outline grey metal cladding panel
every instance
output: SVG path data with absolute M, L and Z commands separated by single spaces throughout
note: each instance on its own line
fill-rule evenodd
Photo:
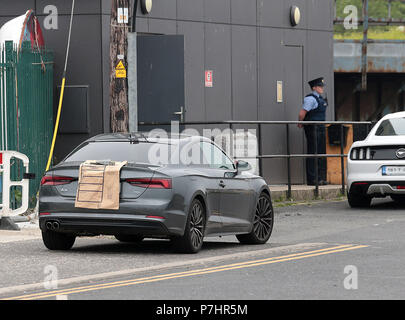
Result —
M 262 125 L 262 153 L 267 155 L 274 154 L 286 154 L 286 141 L 285 128 L 281 126 L 277 125 Z M 268 183 L 271 184 L 285 183 L 287 175 L 287 161 L 284 159 L 264 159 L 262 163 L 263 163 L 263 175 Z
M 36 15 L 44 15 L 44 8 L 49 5 L 52 5 L 56 7 L 59 15 L 65 15 L 71 13 L 72 5 L 72 1 L 60 0 L 52 0 L 54 1 L 46 0 L 36 0 Z M 75 1 L 75 11 L 74 9 L 75 14 L 101 14 L 101 5 L 100 0 L 86 0 L 84 1 Z
M 177 15 L 176 8 L 177 8 L 176 3 L 177 0 L 153 0 L 152 10 L 150 14 L 148 15 L 152 18 L 158 18 L 173 19 L 175 20 Z
M 311 0 L 307 1 L 308 5 L 308 29 L 324 30 L 333 31 L 334 5 L 334 0 Z
M 284 0 L 257 0 L 257 5 L 258 25 L 263 26 L 270 26 L 279 27 L 284 26 L 285 20 L 283 16 L 284 10 Z
M 233 24 L 256 25 L 257 23 L 257 0 L 231 0 L 231 21 Z
M 230 23 L 230 17 L 231 13 L 230 4 L 230 0 L 204 0 L 204 12 L 205 21 L 209 22 L 226 23 Z
M 333 97 L 333 80 L 334 76 L 333 65 L 333 33 L 329 32 L 313 31 L 308 33 L 307 55 L 308 67 L 308 72 L 307 81 L 321 76 L 325 77 L 326 85 L 326 90 L 329 102 L 328 114 L 328 119 L 333 119 L 334 112 Z
M 153 19 L 149 19 L 149 33 L 163 34 L 168 35 L 175 35 L 177 32 L 177 24 L 175 20 L 169 20 Z
M 141 33 L 148 33 L 149 31 L 149 19 L 147 18 L 143 18 L 137 17 L 136 22 L 136 32 Z
M 297 46 L 305 46 L 307 39 L 307 30 L 297 29 L 285 29 L 284 32 L 284 37 L 283 41 L 284 45 Z
M 256 27 L 240 26 L 232 26 L 232 82 L 233 110 L 234 120 L 257 120 L 257 104 L 258 100 L 257 95 L 257 56 Z
M 76 16 L 72 31 L 72 38 L 69 56 L 68 67 L 66 81 L 66 85 L 88 85 L 90 97 L 90 127 L 91 133 L 97 133 L 102 132 L 102 112 L 99 112 L 103 102 L 102 96 L 102 89 L 103 81 L 101 63 L 102 65 L 102 46 L 100 24 L 100 16 L 81 16 Z M 54 76 L 55 86 L 60 85 L 61 78 L 64 64 L 67 36 L 68 28 L 70 19 L 69 16 L 59 16 L 59 30 L 44 30 L 44 35 L 47 45 L 55 51 L 55 72 Z M 45 17 L 40 17 L 41 24 Z
M 65 89 L 63 106 L 61 114 L 61 119 L 63 119 L 60 124 L 59 132 L 63 134 L 64 133 L 88 133 L 89 125 L 88 120 L 88 106 L 89 108 L 88 99 L 88 87 L 71 87 L 67 86 Z M 60 90 L 58 90 L 58 97 L 60 93 Z
M 202 0 L 177 0 L 177 19 L 180 20 L 204 21 L 204 1 Z
M 283 29 L 263 28 L 259 28 L 259 76 L 258 74 L 259 81 L 259 120 L 284 120 L 284 103 L 276 103 L 276 80 L 284 81 L 284 64 L 279 62 L 283 60 L 283 45 L 281 44 L 283 37 Z
M 112 4 L 111 0 L 101 0 L 101 13 L 104 14 L 109 15 L 111 12 L 111 4 Z
M 1 0 L 1 5 L 0 16 L 9 16 L 13 17 L 18 16 L 25 14 L 27 10 L 31 9 L 35 10 L 35 0 Z
M 187 121 L 200 121 L 205 119 L 205 101 L 204 78 L 204 23 L 190 22 L 184 22 L 178 21 L 178 34 L 183 34 L 185 39 L 185 62 L 185 105 L 186 113 L 185 117 Z
M 229 25 L 211 24 L 206 24 L 205 35 L 205 53 L 206 57 L 205 70 L 213 70 L 213 88 L 205 88 L 206 108 L 206 120 L 228 120 L 232 118 L 231 105 L 231 34 Z

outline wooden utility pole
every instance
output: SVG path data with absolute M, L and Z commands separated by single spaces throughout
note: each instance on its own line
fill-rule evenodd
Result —
M 128 132 L 129 124 L 128 88 L 127 75 L 127 56 L 128 46 L 127 41 L 128 27 L 128 23 L 119 23 L 118 14 L 118 8 L 129 8 L 129 0 L 112 0 L 111 17 L 110 52 L 110 114 L 111 128 L 112 132 Z M 121 65 L 121 70 L 117 74 L 117 69 L 120 69 L 119 65 Z M 124 66 L 125 70 L 122 70 L 122 65 Z

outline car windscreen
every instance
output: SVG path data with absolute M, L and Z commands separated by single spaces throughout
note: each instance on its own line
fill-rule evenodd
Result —
M 150 143 L 142 142 L 138 143 L 122 142 L 103 142 L 93 142 L 85 143 L 78 148 L 63 161 L 67 162 L 93 160 L 126 161 L 140 163 L 148 163 L 158 164 L 155 157 L 157 156 L 161 159 L 166 157 L 160 157 L 160 153 L 164 154 L 169 152 L 170 144 Z M 164 161 L 160 161 L 161 164 L 164 164 Z
M 394 118 L 392 119 L 388 119 L 383 121 L 380 125 L 376 131 L 376 136 L 400 136 L 405 135 L 405 118 Z

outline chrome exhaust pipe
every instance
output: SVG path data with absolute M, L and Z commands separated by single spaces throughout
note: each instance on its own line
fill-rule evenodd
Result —
M 46 227 L 48 230 L 52 230 L 53 229 L 53 225 L 52 222 L 48 222 L 46 223 Z
M 58 230 L 59 228 L 59 223 L 57 222 L 53 222 L 52 224 L 53 230 Z

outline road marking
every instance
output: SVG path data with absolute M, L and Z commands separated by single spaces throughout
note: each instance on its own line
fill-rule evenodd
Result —
M 102 280 L 108 278 L 130 275 L 143 272 L 148 272 L 179 267 L 211 263 L 225 260 L 246 258 L 257 255 L 280 254 L 294 252 L 301 250 L 308 250 L 328 245 L 326 243 L 300 243 L 302 244 L 289 245 L 255 250 L 245 251 L 222 255 L 218 255 L 211 257 L 206 257 L 194 259 L 180 260 L 174 262 L 170 262 L 157 265 L 131 269 L 94 274 L 62 279 L 58 280 L 58 286 L 64 286 L 71 285 L 88 281 Z M 0 295 L 13 294 L 17 292 L 25 292 L 29 291 L 42 290 L 44 286 L 43 282 L 30 284 L 0 288 Z
M 287 255 L 237 263 L 207 268 L 188 271 L 147 277 L 99 284 L 95 285 L 91 285 L 74 288 L 63 289 L 49 292 L 43 292 L 24 295 L 8 298 L 3 300 L 25 300 L 40 299 L 52 297 L 59 295 L 66 295 L 85 292 L 133 285 L 160 281 L 192 276 L 208 274 L 217 272 L 226 271 L 257 266 L 288 261 L 296 260 L 313 257 L 352 250 L 369 247 L 365 245 L 339 245 L 339 246 Z

